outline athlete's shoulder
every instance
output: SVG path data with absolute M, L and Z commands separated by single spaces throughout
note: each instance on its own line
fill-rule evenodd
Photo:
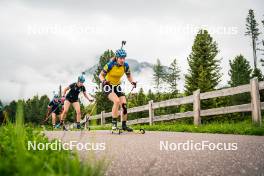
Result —
M 125 67 L 129 67 L 129 66 L 128 62 L 125 62 L 124 65 Z
M 116 61 L 112 60 L 110 60 L 104 67 L 105 72 L 106 71 L 110 71 L 113 67 L 114 66 L 116 65 Z
M 83 85 L 81 88 L 84 93 L 86 90 L 85 86 Z
M 107 65 L 110 67 L 112 67 L 118 63 L 114 60 L 110 60 Z
M 126 61 L 124 64 L 125 71 L 126 73 L 130 72 L 130 68 L 128 63 Z
M 75 82 L 73 83 L 72 83 L 68 86 L 71 87 L 77 85 L 77 83 Z

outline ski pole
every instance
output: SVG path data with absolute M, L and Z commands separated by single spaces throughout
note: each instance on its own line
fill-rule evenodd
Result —
M 121 49 L 123 49 L 123 46 L 126 45 L 126 41 L 122 41 Z
M 95 102 L 89 115 L 91 116 L 92 115 L 94 111 L 96 106 L 96 102 Z
M 86 117 L 85 115 L 86 119 L 85 121 L 87 122 L 89 120 L 93 113 L 95 109 L 96 105 L 96 100 L 89 114 L 88 115 L 89 117 L 87 119 L 87 115 Z

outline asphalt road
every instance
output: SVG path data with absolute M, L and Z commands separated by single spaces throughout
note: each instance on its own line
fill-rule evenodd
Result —
M 127 175 L 131 176 L 136 175 L 160 175 L 164 176 L 171 175 L 246 175 L 254 176 L 252 175 L 264 176 L 264 136 L 250 136 L 234 135 L 191 133 L 169 132 L 147 132 L 144 135 L 140 134 L 126 133 L 119 135 L 114 135 L 107 131 L 93 131 L 89 132 L 85 131 L 46 131 L 45 133 L 49 139 L 58 138 L 64 142 L 77 141 L 83 144 L 87 143 L 95 145 L 97 143 L 100 147 L 93 149 L 99 149 L 92 152 L 97 159 L 105 159 L 109 164 L 106 175 Z M 83 150 L 79 152 L 81 157 L 85 158 L 87 151 Z M 197 146 L 191 150 L 191 144 Z M 201 149 L 202 142 L 206 145 Z M 218 149 L 214 148 L 218 145 Z M 106 150 L 100 150 L 104 148 Z M 104 147 L 102 147 L 102 142 Z

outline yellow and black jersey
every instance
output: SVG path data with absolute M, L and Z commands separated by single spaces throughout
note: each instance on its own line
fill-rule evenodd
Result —
M 105 79 L 110 82 L 111 85 L 119 85 L 121 81 L 122 76 L 125 74 L 128 76 L 130 75 L 130 69 L 128 63 L 125 62 L 124 65 L 120 65 L 115 61 L 110 61 L 104 66 L 103 71 L 106 75 Z

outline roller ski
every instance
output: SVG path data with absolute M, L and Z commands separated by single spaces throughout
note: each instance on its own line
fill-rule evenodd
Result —
M 126 132 L 131 133 L 141 134 L 145 134 L 145 130 L 143 129 L 135 130 L 127 126 L 125 125 L 127 124 L 123 125 L 122 123 L 122 130 L 121 128 L 120 133 Z
M 117 126 L 117 121 L 118 120 L 114 119 L 112 121 L 112 128 L 111 133 L 114 134 L 120 134 L 121 132 L 121 131 Z
M 112 134 L 120 134 L 125 132 L 132 133 L 141 134 L 145 134 L 145 130 L 144 129 L 136 130 L 135 130 L 131 128 L 126 125 L 126 121 L 123 121 L 122 123 L 122 127 L 121 129 L 117 127 L 117 123 L 113 122 L 112 123 Z
M 118 128 L 114 129 L 112 127 L 111 133 L 114 134 L 121 134 L 121 129 Z
M 141 134 L 145 134 L 145 130 L 143 129 L 136 130 L 132 129 L 132 131 L 129 131 L 121 129 L 120 132 L 121 133 L 127 132 L 130 133 Z
M 143 134 L 145 134 L 145 130 L 143 129 L 135 130 L 130 128 L 130 130 L 129 131 L 125 129 L 115 128 L 116 129 L 112 129 L 111 132 L 113 134 L 119 134 L 127 132 L 128 133 Z

